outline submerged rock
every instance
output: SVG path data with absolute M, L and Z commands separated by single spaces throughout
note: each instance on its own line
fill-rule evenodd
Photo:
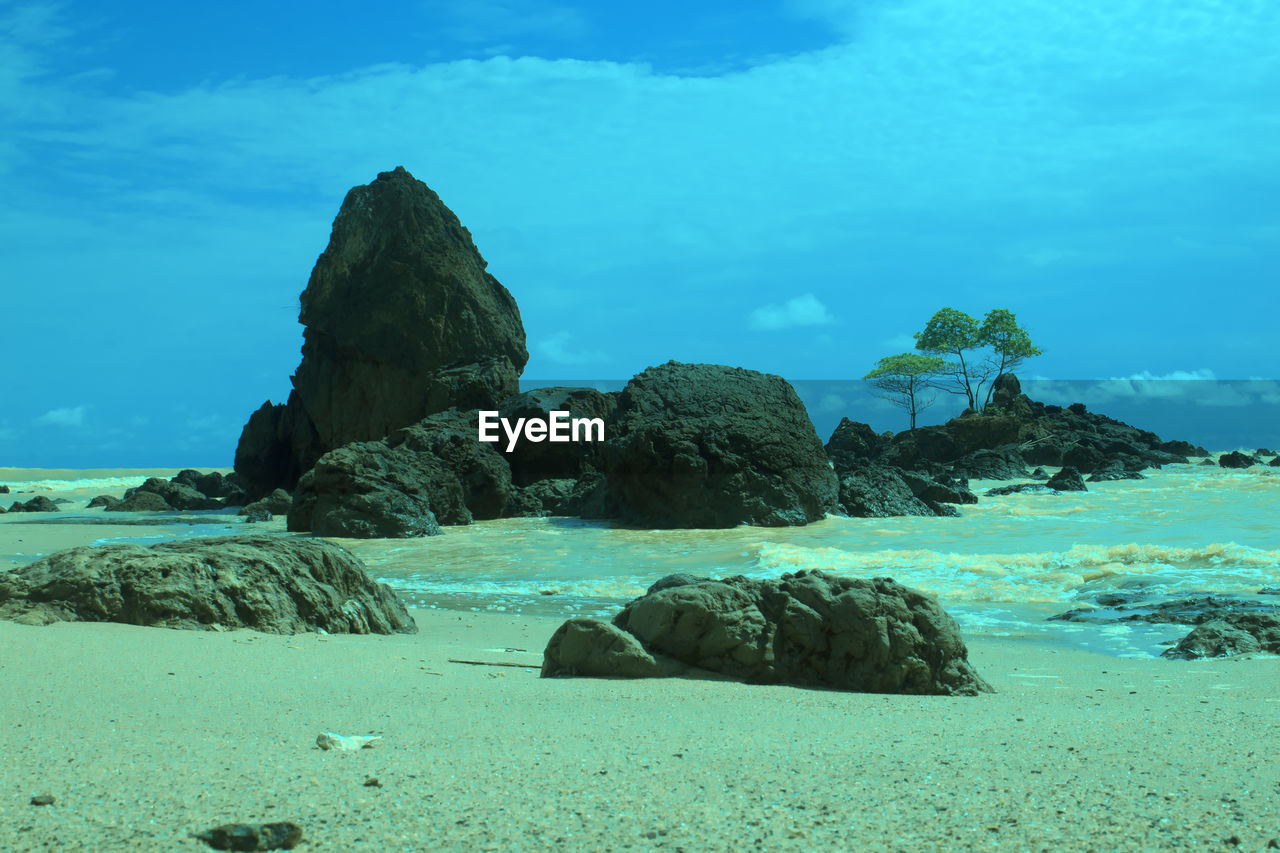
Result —
M 555 634 L 544 655 L 543 677 L 562 674 L 653 675 L 709 672 L 754 683 L 778 683 L 866 692 L 966 695 L 992 691 L 967 661 L 967 651 L 954 621 L 931 597 L 884 578 L 866 579 L 839 577 L 816 571 L 804 571 L 774 580 L 757 580 L 736 576 L 717 581 L 683 577 L 656 584 L 648 594 L 629 603 L 609 627 L 589 620 L 570 620 Z
M 820 519 L 837 504 L 837 480 L 802 402 L 792 387 L 779 376 L 715 364 L 684 364 L 672 362 L 648 369 L 632 379 L 621 394 L 603 457 L 610 498 L 624 522 L 659 528 L 721 528 L 744 524 L 768 526 L 802 525 Z
M 174 628 L 250 628 L 269 633 L 292 633 L 322 629 L 330 633 L 411 633 L 417 630 L 405 607 L 387 586 L 372 581 L 359 559 L 338 546 L 321 540 L 262 536 L 187 538 L 148 547 L 126 544 L 79 547 L 61 551 L 0 575 L 0 617 L 42 625 L 57 621 L 105 621 Z

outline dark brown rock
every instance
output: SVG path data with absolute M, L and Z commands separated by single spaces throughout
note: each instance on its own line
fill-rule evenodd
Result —
M 121 499 L 111 495 L 99 495 L 91 499 L 86 506 L 87 508 L 104 507 L 108 507 L 120 503 Z
M 160 496 L 171 508 L 178 510 L 207 510 L 221 508 L 221 503 L 216 499 L 208 497 L 183 481 L 157 478 L 148 478 L 143 484 L 125 493 L 126 500 L 139 492 L 151 492 Z
M 866 579 L 839 577 L 816 571 L 804 571 L 774 580 L 756 580 L 743 577 L 657 584 L 651 592 L 627 605 L 612 625 L 639 641 L 645 655 L 618 632 L 588 624 L 591 620 L 572 620 L 559 630 L 544 659 L 544 675 L 591 669 L 603 674 L 648 674 L 677 667 L 663 657 L 689 668 L 686 675 L 706 671 L 755 683 L 782 683 L 853 691 L 926 694 L 969 695 L 992 690 L 970 665 L 957 626 L 933 598 L 884 578 Z
M 260 536 L 186 538 L 149 547 L 126 544 L 80 547 L 62 551 L 0 575 L 0 617 L 38 624 L 60 621 L 105 621 L 174 628 L 250 628 L 270 633 L 292 633 L 322 629 L 330 633 L 369 633 L 416 632 L 416 627 L 404 606 L 387 586 L 372 581 L 359 559 L 338 546 L 318 539 Z
M 541 480 L 577 479 L 587 468 L 600 469 L 603 441 L 537 442 L 521 441 L 508 453 L 505 435 L 499 430 L 502 439 L 495 447 L 509 463 L 513 482 L 518 486 L 527 486 Z M 530 390 L 505 400 L 498 409 L 500 416 L 514 425 L 521 418 L 547 420 L 553 411 L 568 411 L 571 418 L 598 418 L 602 421 L 610 421 L 617 404 L 618 393 L 603 393 L 592 388 L 549 387 Z
M 1069 466 L 1065 466 L 1045 483 L 1048 488 L 1058 491 L 1088 491 L 1080 472 Z
M 237 451 L 236 470 L 245 476 L 255 497 L 279 486 L 289 490 L 322 453 L 353 442 L 380 439 L 431 414 L 449 409 L 497 409 L 500 402 L 518 392 L 518 378 L 528 358 L 523 327 L 514 298 L 486 269 L 468 231 L 427 185 L 401 167 L 349 192 L 335 220 L 328 246 L 317 261 L 301 300 L 300 320 L 305 327 L 302 360 L 293 379 L 295 393 L 286 406 L 260 410 L 246 427 Z
M 275 822 L 264 824 L 225 824 L 197 834 L 194 836 L 216 850 L 247 851 L 266 851 L 278 849 L 292 849 L 302 841 L 303 833 L 300 826 L 291 822 Z
M 723 528 L 743 523 L 767 526 L 801 525 L 820 519 L 836 506 L 837 480 L 806 410 L 793 388 L 780 377 L 727 366 L 670 362 L 636 375 L 622 392 L 604 451 L 604 468 L 610 500 L 624 521 L 648 527 Z
M 124 500 L 104 506 L 104 512 L 159 512 L 172 511 L 174 508 L 168 504 L 164 498 L 152 491 L 131 490 L 132 494 L 127 494 Z
M 9 508 L 9 512 L 23 512 L 34 513 L 53 512 L 58 511 L 58 505 L 52 500 L 46 496 L 40 495 L 23 502 L 19 502 L 15 501 Z
M 478 441 L 476 412 L 450 411 L 431 416 L 411 426 L 395 431 L 383 441 L 353 443 L 326 453 L 300 481 L 289 512 L 288 529 L 324 536 L 363 538 L 404 538 L 437 534 L 440 524 L 457 525 L 503 517 L 514 496 L 509 466 L 492 445 Z

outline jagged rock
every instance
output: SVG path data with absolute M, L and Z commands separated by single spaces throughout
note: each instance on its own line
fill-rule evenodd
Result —
M 1160 442 L 1155 448 L 1164 452 L 1184 457 L 1204 457 L 1209 455 L 1207 450 L 1201 446 L 1197 446 L 1185 441 L 1177 440 Z
M 534 482 L 524 487 L 517 487 L 506 512 L 509 517 L 532 517 L 570 515 L 569 510 L 577 484 L 576 480 L 564 478 L 549 478 Z
M 54 512 L 58 511 L 58 505 L 52 500 L 45 496 L 41 495 L 32 498 L 24 502 L 15 501 L 9 508 L 9 512 Z
M 1092 473 L 1107 465 L 1107 459 L 1102 451 L 1091 445 L 1080 443 L 1067 449 L 1062 456 L 1062 465 L 1087 473 Z
M 602 442 L 594 440 L 586 441 L 554 442 L 547 441 L 535 442 L 522 440 L 508 453 L 506 436 L 499 430 L 501 441 L 494 445 L 510 465 L 513 483 L 518 486 L 527 486 L 541 480 L 577 479 L 587 468 L 600 469 Z M 548 387 L 536 389 L 508 398 L 498 408 L 499 416 L 514 424 L 520 419 L 548 420 L 552 411 L 568 411 L 571 418 L 598 418 L 605 423 L 611 418 L 617 404 L 618 392 L 603 393 L 591 388 Z
M 1136 471 L 1127 470 L 1122 467 L 1116 466 L 1112 466 L 1096 471 L 1087 478 L 1087 482 L 1096 482 L 1126 480 L 1136 480 L 1145 479 L 1144 475 Z
M 331 633 L 384 633 L 417 631 L 405 608 L 389 587 L 374 582 L 358 559 L 340 547 L 317 539 L 259 536 L 186 538 L 149 547 L 126 544 L 78 547 L 58 552 L 0 576 L 0 617 L 42 625 L 55 621 L 106 621 L 175 628 L 249 628 L 270 633 L 291 633 L 321 629 Z
M 10 494 L 10 488 L 8 485 L 4 485 L 0 484 L 0 494 Z
M 94 497 L 87 503 L 86 508 L 107 507 L 120 503 L 121 499 L 111 495 L 100 495 Z
M 1048 480 L 1051 475 L 1042 467 L 1036 467 L 1029 476 L 1029 478 L 1039 480 Z
M 256 502 L 246 506 L 237 514 L 244 518 L 244 523 L 263 523 L 272 520 L 272 513 L 261 502 Z
M 832 576 L 819 571 L 804 571 L 774 580 L 757 580 L 736 576 L 720 580 L 682 580 L 654 585 L 657 589 L 629 603 L 613 621 L 615 627 L 638 640 L 645 653 L 661 666 L 663 655 L 689 668 L 688 675 L 707 671 L 754 683 L 780 683 L 854 691 L 925 694 L 972 695 L 992 689 L 972 668 L 955 622 L 931 597 L 885 578 L 865 579 Z M 582 625 L 560 629 L 589 648 L 575 649 L 574 660 L 614 659 L 603 650 L 622 648 L 643 674 L 649 664 L 614 631 Z M 543 674 L 555 674 L 557 660 L 563 659 L 564 637 L 555 656 L 549 647 Z
M 292 489 L 300 478 L 324 451 L 314 425 L 295 391 L 291 391 L 286 403 L 273 405 L 269 400 L 251 415 L 240 436 L 234 459 L 235 473 L 245 482 L 248 495 L 256 499 L 277 488 Z
M 431 416 L 375 442 L 356 442 L 326 453 L 299 483 L 287 518 L 290 531 L 310 531 L 319 536 L 362 538 L 403 538 L 437 534 L 440 524 L 457 525 L 503 517 L 514 495 L 508 464 L 490 444 L 478 441 L 476 413 L 451 411 Z
M 985 494 L 992 497 L 1028 492 L 1046 492 L 1051 491 L 1047 484 L 1039 483 L 1023 483 L 991 488 L 988 489 Z
M 175 508 L 168 504 L 165 499 L 155 492 L 130 489 L 123 500 L 103 507 L 105 512 L 162 512 L 171 511 Z
M 216 509 L 222 506 L 218 500 L 207 497 L 193 487 L 175 480 L 168 481 L 154 477 L 148 479 L 141 485 L 124 493 L 126 501 L 138 492 L 149 492 L 159 495 L 169 507 L 179 510 L 203 510 Z
M 250 516 L 249 521 L 263 521 L 268 520 L 273 516 L 287 516 L 292 505 L 292 499 L 289 493 L 281 489 L 276 489 L 269 495 L 257 501 L 247 504 L 239 510 L 238 515 L 243 516 Z
M 1280 467 L 1280 455 L 1278 457 L 1272 460 L 1269 464 L 1270 467 Z
M 1007 446 L 1002 448 L 977 450 L 951 463 L 951 469 L 956 475 L 974 479 L 1003 480 L 1022 478 L 1027 476 L 1027 467 L 1024 459 L 1016 449 Z
M 1280 654 L 1280 616 L 1274 613 L 1246 612 L 1228 612 L 1219 614 L 1197 626 L 1175 646 L 1165 651 L 1161 656 L 1179 659 L 1195 659 L 1257 653 Z
M 967 482 L 959 480 L 947 474 L 929 475 L 919 471 L 901 471 L 899 475 L 915 496 L 931 506 L 935 504 L 973 504 L 979 500 L 967 486 Z
M 649 527 L 728 527 L 743 523 L 767 526 L 801 525 L 820 519 L 836 505 L 837 480 L 802 402 L 791 386 L 781 377 L 723 365 L 668 363 L 637 374 L 620 394 L 611 435 L 604 446 L 604 469 L 610 497 L 624 521 Z
M 935 516 L 935 511 L 914 494 L 898 468 L 864 461 L 839 470 L 838 507 L 842 512 L 851 517 Z
M 1252 456 L 1238 451 L 1231 451 L 1220 456 L 1218 460 L 1219 467 L 1228 468 L 1246 468 L 1259 463 L 1258 460 Z
M 305 327 L 302 360 L 293 378 L 294 392 L 285 406 L 260 409 L 246 427 L 237 452 L 236 471 L 244 475 L 254 496 L 276 487 L 288 488 L 323 453 L 354 442 L 378 439 L 447 408 L 496 410 L 500 402 L 518 392 L 518 378 L 528 358 L 519 311 L 511 294 L 489 273 L 466 228 L 428 186 L 400 167 L 348 192 L 334 223 L 328 246 L 317 261 L 301 300 L 300 320 Z
M 828 456 L 838 467 L 851 465 L 856 460 L 877 458 L 886 447 L 894 441 L 891 434 L 878 434 L 866 423 L 853 421 L 848 418 L 842 418 L 825 447 Z
M 1058 491 L 1088 491 L 1080 472 L 1070 466 L 1066 466 L 1050 478 L 1045 485 L 1049 488 Z

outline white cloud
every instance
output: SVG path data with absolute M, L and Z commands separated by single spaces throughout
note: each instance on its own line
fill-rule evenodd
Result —
M 895 352 L 909 352 L 914 350 L 916 342 L 912 334 L 908 333 L 901 333 L 882 341 L 884 347 Z
M 574 365 L 597 364 L 608 361 L 608 355 L 598 350 L 581 349 L 575 350 L 570 345 L 571 333 L 567 331 L 560 331 L 537 343 L 534 348 L 536 353 L 543 358 L 556 364 L 563 365 Z
M 837 322 L 824 305 L 811 293 L 807 293 L 780 304 L 767 304 L 752 311 L 749 318 L 749 328 L 761 330 L 773 330 L 807 326 L 833 325 Z
M 33 424 L 45 426 L 79 427 L 83 426 L 87 409 L 83 404 L 79 406 L 59 408 L 48 411 L 34 419 Z

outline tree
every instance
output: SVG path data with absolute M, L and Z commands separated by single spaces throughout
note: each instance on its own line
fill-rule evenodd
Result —
M 934 356 L 953 356 L 957 359 L 945 371 L 950 380 L 933 385 L 948 392 L 965 395 L 970 410 L 986 410 L 994 385 L 987 382 L 1019 365 L 1028 358 L 1042 354 L 1042 350 L 1032 344 L 1029 333 L 1017 324 L 1015 315 L 1007 309 L 999 308 L 988 311 L 980 325 L 972 316 L 950 307 L 938 310 L 931 318 L 923 331 L 915 335 L 917 349 Z M 990 347 L 990 352 L 981 357 L 977 351 Z
M 922 399 L 920 395 L 927 388 L 932 387 L 931 377 L 946 370 L 948 365 L 943 358 L 912 353 L 904 353 L 879 359 L 875 368 L 863 378 L 880 391 L 879 396 L 908 411 L 911 429 L 915 430 L 917 413 L 932 405 L 935 398 Z
M 953 308 L 947 307 L 939 310 L 931 317 L 923 331 L 915 334 L 916 348 L 932 356 L 953 355 L 957 360 L 949 364 L 946 372 L 951 378 L 951 384 L 934 384 L 941 390 L 964 395 L 967 399 L 969 408 L 976 410 L 977 391 L 987 376 L 981 363 L 972 357 L 966 360 L 966 352 L 981 345 L 981 328 L 973 316 Z
M 1041 355 L 1043 350 L 1032 344 L 1029 333 L 1018 325 L 1015 315 L 1006 309 L 993 309 L 984 316 L 984 320 L 979 332 L 980 341 L 994 350 L 995 376 L 1011 371 L 1028 358 Z M 988 388 L 983 402 L 984 411 L 989 403 L 994 386 L 993 382 Z

